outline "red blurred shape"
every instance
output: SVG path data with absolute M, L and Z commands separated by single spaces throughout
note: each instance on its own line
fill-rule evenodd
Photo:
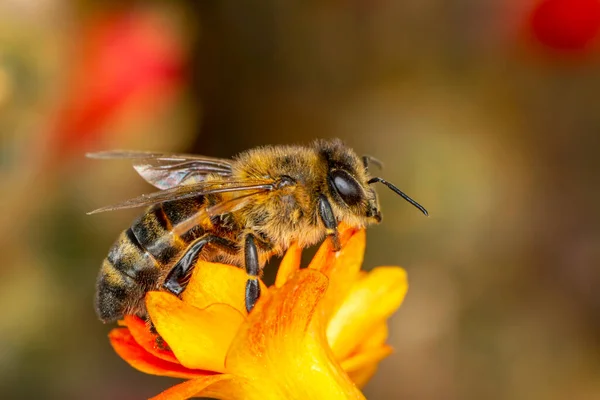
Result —
M 174 89 L 179 88 L 183 74 L 184 60 L 181 42 L 172 28 L 157 16 L 147 12 L 131 11 L 94 18 L 86 22 L 75 50 L 71 76 L 67 79 L 66 97 L 58 113 L 52 141 L 59 155 L 75 150 L 82 151 L 90 147 L 90 142 L 98 139 L 104 127 L 135 98 L 142 109 L 138 109 L 138 114 L 147 114 L 157 106 L 163 105 L 165 100 L 170 99 Z
M 600 0 L 544 0 L 537 4 L 531 15 L 531 28 L 536 39 L 544 45 L 557 50 L 581 50 L 587 47 L 596 37 L 600 29 Z

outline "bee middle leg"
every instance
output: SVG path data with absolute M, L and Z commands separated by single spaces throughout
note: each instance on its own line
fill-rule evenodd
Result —
M 259 262 L 258 253 L 253 234 L 248 234 L 245 239 L 244 249 L 245 267 L 248 277 L 245 290 L 245 306 L 248 313 L 253 309 L 256 302 L 260 296 L 260 286 L 258 278 L 259 272 Z
M 228 240 L 212 234 L 207 234 L 195 240 L 187 249 L 184 254 L 171 269 L 166 278 L 163 284 L 163 288 L 177 295 L 181 294 L 185 288 L 185 287 L 181 282 L 192 270 L 195 265 L 202 250 L 208 243 L 216 244 L 220 247 L 224 248 L 226 251 L 233 252 L 237 251 L 237 247 L 236 244 Z

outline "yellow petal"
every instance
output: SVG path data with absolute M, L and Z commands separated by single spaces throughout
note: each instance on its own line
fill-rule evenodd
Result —
M 377 371 L 378 365 L 376 364 L 372 364 L 366 367 L 359 370 L 355 371 L 348 372 L 348 374 L 351 379 L 356 385 L 358 388 L 362 389 L 370 380 Z
M 387 321 L 381 321 L 366 337 L 359 345 L 356 349 L 353 354 L 341 362 L 342 366 L 354 383 L 360 388 L 364 387 L 375 373 L 379 362 L 393 351 L 391 347 L 385 344 L 388 336 L 388 330 Z
M 342 362 L 342 366 L 356 385 L 361 388 L 365 385 L 376 372 L 379 362 L 391 354 L 393 351 L 392 346 L 384 345 L 379 348 L 362 352 Z
M 388 325 L 386 320 L 382 320 L 377 324 L 376 324 L 356 348 L 354 353 L 358 353 L 381 347 L 383 345 L 384 345 L 388 337 Z
M 245 271 L 234 266 L 210 262 L 200 261 L 194 268 L 191 279 L 182 295 L 183 301 L 200 309 L 203 309 L 213 304 L 219 303 L 228 304 L 238 310 L 244 315 L 247 314 L 245 306 L 245 288 L 248 277 Z M 262 294 L 268 289 L 260 282 Z
M 301 255 L 302 249 L 298 247 L 297 243 L 293 243 L 288 249 L 281 262 L 278 270 L 275 282 L 275 287 L 279 288 L 283 286 L 300 268 L 301 260 Z
M 347 373 L 358 371 L 364 368 L 369 366 L 376 365 L 382 360 L 386 357 L 390 355 L 393 351 L 392 347 L 388 345 L 383 345 L 378 348 L 372 349 L 367 351 L 359 353 L 341 362 L 341 366 Z
M 327 337 L 333 352 L 338 359 L 345 359 L 357 348 L 380 323 L 388 318 L 402 303 L 408 287 L 405 270 L 397 267 L 380 267 L 373 270 L 363 278 L 357 281 L 341 306 L 332 317 L 327 328 Z
M 149 292 L 146 297 L 146 303 L 149 314 L 159 334 L 164 338 L 179 361 L 183 366 L 193 369 L 202 369 L 220 372 L 224 372 L 224 365 L 225 355 L 236 332 L 245 318 L 239 311 L 227 304 L 214 304 L 204 309 L 200 309 L 185 303 L 172 294 L 164 292 Z
M 316 310 L 327 289 L 328 280 L 321 272 L 305 269 L 297 273 L 279 289 L 271 289 L 271 295 L 263 301 L 259 302 L 236 336 L 227 355 L 226 366 L 228 372 L 244 378 L 253 388 L 247 392 L 247 399 L 363 399 L 362 394 L 355 386 L 333 358 L 325 339 L 323 323 Z

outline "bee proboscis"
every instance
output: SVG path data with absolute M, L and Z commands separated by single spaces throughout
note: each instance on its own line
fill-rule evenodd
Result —
M 132 159 L 137 172 L 147 181 L 162 190 L 110 206 L 101 208 L 90 213 L 145 206 L 149 207 L 116 241 L 103 263 L 97 280 L 96 309 L 99 318 L 105 322 L 115 321 L 127 313 L 145 316 L 144 295 L 151 290 L 167 290 L 177 295 L 181 294 L 193 268 L 199 259 L 229 263 L 246 269 L 248 276 L 245 292 L 246 309 L 250 312 L 260 295 L 259 277 L 266 262 L 272 255 L 281 255 L 294 241 L 301 247 L 308 247 L 329 236 L 335 249 L 339 249 L 337 226 L 341 221 L 350 226 L 361 228 L 381 221 L 378 196 L 371 184 L 382 183 L 426 214 L 426 210 L 392 184 L 379 177 L 369 177 L 369 163 L 380 163 L 369 155 L 361 157 L 339 140 L 318 140 L 307 146 L 269 146 L 252 149 L 240 154 L 234 159 L 223 159 L 192 155 L 115 151 L 90 154 L 91 158 Z

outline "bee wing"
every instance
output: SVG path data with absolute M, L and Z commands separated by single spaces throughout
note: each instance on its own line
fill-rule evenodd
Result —
M 135 170 L 149 183 L 162 190 L 184 185 L 194 184 L 204 181 L 209 174 L 218 175 L 224 177 L 231 176 L 232 172 L 231 160 L 194 155 L 180 154 L 157 153 L 140 151 L 118 151 L 107 151 L 87 154 L 88 158 L 101 159 L 131 159 Z
M 266 193 L 266 191 L 262 190 L 260 191 L 250 192 L 250 193 L 239 196 L 233 198 L 216 204 L 212 206 L 206 208 L 207 215 L 211 217 L 237 211 L 243 208 L 252 202 L 257 200 L 257 196 Z
M 196 225 L 198 224 L 198 220 L 202 218 L 200 214 L 205 218 L 209 218 L 237 211 L 257 200 L 257 197 L 269 192 L 265 190 L 257 190 L 216 204 L 212 206 L 203 209 L 193 218 L 181 222 L 173 227 L 173 231 L 177 234 L 181 235 L 190 230 Z
M 274 179 L 265 179 L 263 180 L 256 180 L 234 181 L 203 182 L 176 187 L 140 196 L 114 205 L 103 207 L 88 213 L 89 214 L 94 214 L 102 212 L 146 206 L 152 205 L 168 201 L 179 200 L 204 195 L 219 193 L 239 191 L 245 191 L 262 192 L 271 191 L 276 188 Z

